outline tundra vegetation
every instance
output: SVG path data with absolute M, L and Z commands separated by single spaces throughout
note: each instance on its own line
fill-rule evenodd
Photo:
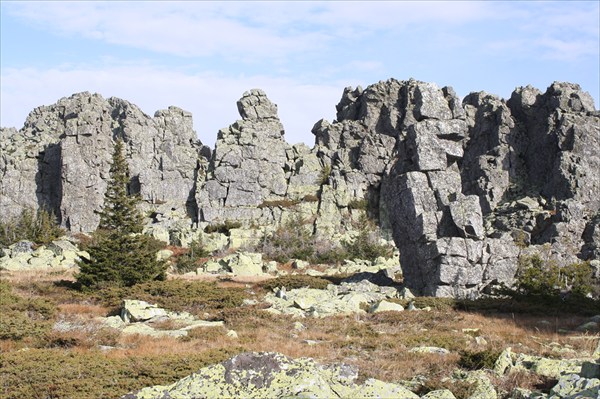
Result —
M 451 88 L 423 82 L 390 79 L 365 88 L 345 89 L 333 123 L 323 120 L 314 125 L 315 147 L 287 144 L 276 107 L 260 89 L 246 92 L 237 104 L 241 119 L 220 132 L 213 150 L 198 142 L 189 113 L 173 106 L 150 117 L 128 101 L 83 92 L 32 112 L 21 130 L 0 128 L 0 256 L 6 268 L 0 271 L 0 395 L 4 398 L 115 398 L 148 385 L 170 384 L 200 369 L 244 352 L 279 352 L 291 358 L 310 357 L 322 364 L 350 364 L 360 371 L 359 382 L 371 378 L 403 385 L 420 396 L 447 387 L 457 399 L 477 397 L 480 388 L 469 376 L 473 370 L 490 380 L 500 398 L 537 396 L 514 391 L 516 387 L 547 394 L 568 363 L 597 359 L 600 319 L 598 279 L 600 248 L 598 118 L 593 99 L 576 84 L 554 82 L 545 93 L 529 86 L 516 89 L 509 101 L 481 91 L 460 100 Z M 153 316 L 149 322 L 137 320 L 126 304 L 134 304 Z M 497 362 L 508 357 L 515 366 L 496 372 Z M 378 227 L 394 239 L 398 252 L 382 239 Z M 540 373 L 535 355 L 554 368 Z M 63 232 L 54 219 L 46 206 L 57 214 L 69 232 Z M 51 258 L 72 269 L 52 269 Z M 116 131 L 124 134 L 111 155 Z M 69 233 L 60 245 L 53 239 Z M 78 257 L 78 268 L 66 264 Z
M 265 312 L 261 304 L 242 306 L 244 299 L 256 299 L 276 286 L 285 285 L 289 287 L 310 286 L 322 289 L 328 279 L 305 276 L 290 276 L 261 283 L 227 280 L 212 282 L 177 279 L 136 284 L 130 287 L 112 287 L 102 292 L 76 290 L 72 274 L 65 273 L 31 274 L 4 272 L 0 288 L 0 349 L 2 353 L 2 398 L 83 398 L 118 397 L 143 386 L 172 383 L 207 365 L 220 362 L 238 353 L 249 351 L 276 351 L 291 357 L 311 357 L 322 363 L 348 363 L 359 367 L 361 379 L 375 378 L 391 382 L 412 381 L 418 394 L 442 388 L 450 388 L 457 398 L 467 398 L 471 389 L 468 383 L 452 383 L 449 379 L 455 370 L 490 369 L 501 351 L 507 347 L 518 348 L 519 352 L 558 359 L 575 357 L 579 352 L 592 352 L 597 342 L 592 335 L 574 330 L 599 309 L 597 302 L 554 301 L 542 303 L 506 298 L 502 300 L 468 301 L 443 298 L 416 298 L 413 303 L 420 308 L 431 306 L 431 311 L 369 313 L 297 320 Z M 122 298 L 137 298 L 179 311 L 187 311 L 206 319 L 223 320 L 227 329 L 236 330 L 238 339 L 228 337 L 225 330 L 196 328 L 183 338 L 156 338 L 139 335 L 125 335 L 94 321 L 98 317 L 114 314 Z M 552 385 L 554 379 L 523 371 L 516 375 L 496 376 L 493 381 L 501 396 L 507 398 L 516 386 L 544 391 Z M 410 349 L 419 346 L 433 346 L 450 350 L 448 355 L 410 353 Z M 296 330 L 294 324 L 299 320 L 306 329 Z

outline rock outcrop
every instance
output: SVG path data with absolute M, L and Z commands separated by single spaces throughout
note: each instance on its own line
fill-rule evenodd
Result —
M 122 397 L 122 399 L 199 398 L 268 398 L 299 397 L 322 398 L 359 398 L 374 397 L 418 399 L 418 396 L 402 386 L 368 378 L 363 384 L 357 385 L 358 371 L 349 365 L 321 365 L 309 358 L 292 359 L 281 354 L 264 352 L 266 353 L 242 353 L 220 364 L 209 366 L 171 385 L 149 387 Z
M 423 294 L 442 296 L 474 296 L 488 285 L 501 282 L 510 284 L 515 274 L 521 246 L 532 245 L 540 246 L 537 250 L 563 263 L 576 261 L 585 244 L 582 238 L 585 226 L 599 210 L 597 200 L 600 164 L 597 151 L 592 155 L 590 148 L 600 148 L 600 119 L 589 96 L 576 85 L 554 83 L 544 95 L 529 88 L 516 89 L 509 103 L 487 93 L 473 93 L 466 97 L 461 108 L 448 88 L 441 89 L 418 82 L 407 82 L 403 123 L 396 159 L 387 172 L 381 188 L 382 197 L 400 253 L 405 278 L 410 288 Z M 434 99 L 436 106 L 424 104 L 422 98 Z
M 32 209 L 45 208 L 53 212 L 65 227 L 74 232 L 89 232 L 95 230 L 100 218 L 95 212 L 101 209 L 115 138 L 120 137 L 124 140 L 132 178 L 130 191 L 139 194 L 146 203 L 153 204 L 157 211 L 177 209 L 182 218 L 198 219 L 195 201 L 195 180 L 205 155 L 209 156 L 210 150 L 200 144 L 192 127 L 191 114 L 176 107 L 156 112 L 154 118 L 147 116 L 136 106 L 126 101 L 114 98 L 104 99 L 99 95 L 85 92 L 61 99 L 55 105 L 39 107 L 30 114 L 21 130 L 3 129 L 0 135 L 0 177 L 0 206 L 5 217 L 17 215 L 25 206 Z
M 76 262 L 82 258 L 89 258 L 89 254 L 85 251 L 79 250 L 74 244 L 66 240 L 60 239 L 52 242 L 46 246 L 42 245 L 34 248 L 34 243 L 27 241 L 20 241 L 5 248 L 0 250 L 0 269 L 9 271 L 28 270 L 36 270 L 51 269 L 57 271 L 76 267 Z
M 161 240 L 186 245 L 196 238 L 206 238 L 215 249 L 251 246 L 283 224 L 295 221 L 312 234 L 333 241 L 355 237 L 364 214 L 377 221 L 385 238 L 396 242 L 406 285 L 418 295 L 474 297 L 498 284 L 512 284 L 519 255 L 537 253 L 562 265 L 588 259 L 596 274 L 600 273 L 600 151 L 600 116 L 590 96 L 574 83 L 553 83 L 545 93 L 528 86 L 516 89 L 508 101 L 483 92 L 469 94 L 462 102 L 451 88 L 417 81 L 387 80 L 365 88 L 345 88 L 333 122 L 320 120 L 314 125 L 315 147 L 287 144 L 276 107 L 260 89 L 247 91 L 237 103 L 241 119 L 219 131 L 214 151 L 200 144 L 192 127 L 190 114 L 173 106 L 150 117 L 125 100 L 81 93 L 31 112 L 22 130 L 4 129 L 0 130 L 0 207 L 4 216 L 15 216 L 25 207 L 51 209 L 69 231 L 93 231 L 97 226 L 114 138 L 124 138 L 131 172 L 130 191 L 141 195 L 149 215 L 147 231 Z M 207 225 L 235 224 L 226 237 L 212 237 L 202 231 Z
M 348 365 L 322 365 L 309 358 L 293 359 L 279 353 L 265 352 L 260 353 L 252 352 L 240 354 L 219 364 L 209 366 L 170 385 L 148 387 L 126 395 L 121 399 L 214 398 L 269 398 L 273 397 L 316 398 L 386 398 L 419 399 L 418 395 L 402 385 L 385 382 L 371 378 L 357 385 L 358 370 Z M 518 387 L 509 393 L 511 398 L 533 399 L 586 398 L 597 398 L 600 387 L 600 362 L 572 358 L 568 361 L 512 353 L 509 347 L 497 360 L 495 373 L 501 374 L 525 370 L 530 373 L 556 379 L 556 383 L 547 394 Z M 470 387 L 468 399 L 491 399 L 499 397 L 490 377 L 493 371 L 480 370 L 467 372 L 457 369 L 452 378 L 452 382 L 466 382 Z M 428 392 L 420 399 L 450 399 L 455 397 L 451 390 L 445 389 Z M 449 352 L 445 349 L 430 347 L 420 347 L 410 352 L 445 355 Z

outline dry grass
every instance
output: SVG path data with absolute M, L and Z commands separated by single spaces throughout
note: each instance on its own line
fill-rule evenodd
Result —
M 96 317 L 105 317 L 110 313 L 112 309 L 108 307 L 96 304 L 82 303 L 65 303 L 57 305 L 58 307 L 60 314 L 69 315 L 76 315 L 83 316 L 89 319 Z
M 186 338 L 153 338 L 136 335 L 125 336 L 94 323 L 94 317 L 109 315 L 114 309 L 76 292 L 61 283 L 66 277 L 47 273 L 41 276 L 11 274 L 9 279 L 15 294 L 28 298 L 47 298 L 59 308 L 52 322 L 74 327 L 53 332 L 31 347 L 48 348 L 56 352 L 43 352 L 44 356 L 55 356 L 69 362 L 70 357 L 60 357 L 67 353 L 76 353 L 86 358 L 91 356 L 101 362 L 133 362 L 137 369 L 144 370 L 159 358 L 198 358 L 220 361 L 223 356 L 244 351 L 276 351 L 291 357 L 311 357 L 322 363 L 346 363 L 359 367 L 361 379 L 371 377 L 392 382 L 411 379 L 419 375 L 428 377 L 421 387 L 424 391 L 447 385 L 453 370 L 458 366 L 461 352 L 498 351 L 510 346 L 515 352 L 564 357 L 589 355 L 596 346 L 598 337 L 570 332 L 586 319 L 581 316 L 542 317 L 538 315 L 493 313 L 455 310 L 440 300 L 439 310 L 413 312 L 369 314 L 322 318 L 293 319 L 264 312 L 261 305 L 228 308 L 210 307 L 202 310 L 215 319 L 224 320 L 225 328 L 199 328 L 192 330 Z M 494 384 L 506 395 L 516 387 L 541 389 L 551 382 L 529 373 L 519 372 L 494 379 Z M 232 279 L 216 281 L 217 290 L 236 292 L 241 290 L 261 292 L 260 279 Z M 11 356 L 12 362 L 28 362 L 32 355 L 19 355 L 24 345 L 23 340 L 0 340 L 0 353 Z M 417 346 L 438 346 L 452 351 L 447 355 L 410 353 L 410 349 Z M 45 373 L 43 364 L 28 364 L 28 373 Z M 560 355 L 553 349 L 558 346 L 574 350 Z M 237 331 L 238 339 L 227 337 L 227 330 Z M 101 345 L 114 348 L 106 352 L 97 351 Z M 294 325 L 298 320 L 306 328 L 295 330 Z M 178 326 L 164 324 L 156 327 L 170 329 Z M 486 340 L 484 344 L 475 342 L 477 338 Z M 466 392 L 470 387 L 460 387 Z

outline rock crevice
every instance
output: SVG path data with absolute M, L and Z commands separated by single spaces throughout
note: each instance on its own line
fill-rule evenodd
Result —
M 529 86 L 515 89 L 508 101 L 484 92 L 471 93 L 461 102 L 452 88 L 414 80 L 402 81 L 392 79 L 361 88 L 346 88 L 337 107 L 337 121 L 320 120 L 314 125 L 315 147 L 287 144 L 275 104 L 259 89 L 248 90 L 237 103 L 241 119 L 219 131 L 214 151 L 201 144 L 192 128 L 192 114 L 173 106 L 150 117 L 128 101 L 83 92 L 33 110 L 22 129 L 4 128 L 0 131 L 0 207 L 5 217 L 16 216 L 23 208 L 45 208 L 55 213 L 63 226 L 73 232 L 90 232 L 96 228 L 106 186 L 112 146 L 118 136 L 124 140 L 131 173 L 131 192 L 140 193 L 149 216 L 149 230 L 169 241 L 173 237 L 189 237 L 210 224 L 239 223 L 236 244 L 258 239 L 291 220 L 302 220 L 313 234 L 337 241 L 355 235 L 363 214 L 378 222 L 385 239 L 393 239 L 400 252 L 400 261 L 407 287 L 423 295 L 473 297 L 495 284 L 513 282 L 520 253 L 540 252 L 562 264 L 588 259 L 599 271 L 600 147 L 600 116 L 591 97 L 575 84 L 554 82 L 544 93 Z

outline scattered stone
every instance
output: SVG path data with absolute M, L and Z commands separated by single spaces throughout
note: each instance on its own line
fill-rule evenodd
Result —
M 167 311 L 154 304 L 149 304 L 148 302 L 137 300 L 127 300 L 122 301 L 120 317 L 126 323 L 146 321 L 154 318 L 167 316 Z
M 292 266 L 294 269 L 298 269 L 302 270 L 307 268 L 310 265 L 309 262 L 297 259 L 292 262 Z
M 498 396 L 496 391 L 489 377 L 482 371 L 474 371 L 469 373 L 466 379 L 467 382 L 473 382 L 474 388 L 470 394 L 469 399 L 496 399 Z
M 576 398 L 597 398 L 600 394 L 600 379 L 596 378 L 584 378 L 576 374 L 567 374 L 560 377 L 557 384 L 550 390 L 549 399 Z
M 173 255 L 173 251 L 172 251 L 168 249 L 164 249 L 157 252 L 157 260 L 162 261 L 167 260 Z
M 415 299 L 415 295 L 411 292 L 409 288 L 405 287 L 403 287 L 400 292 L 399 297 L 399 298 L 406 299 Z
M 34 249 L 34 243 L 27 241 L 21 241 L 11 245 L 1 251 L 0 262 L 0 268 L 11 271 L 30 270 L 42 270 L 46 269 L 59 270 L 66 270 L 77 266 L 76 262 L 82 258 L 90 256 L 85 251 L 81 251 L 73 244 L 66 240 L 60 239 L 52 242 L 46 246 L 41 245 Z
M 306 326 L 300 322 L 299 321 L 295 321 L 293 326 L 294 330 L 299 331 L 301 331 L 306 330 Z
M 371 306 L 386 299 L 397 297 L 397 290 L 393 287 L 378 286 L 366 280 L 352 283 L 344 282 L 339 285 L 330 284 L 326 290 L 303 288 L 286 291 L 284 287 L 277 289 L 274 294 L 267 294 L 264 300 L 272 306 L 267 310 L 276 314 L 287 314 L 297 317 L 325 317 L 340 314 L 365 313 L 362 305 Z M 398 305 L 390 303 L 395 310 L 399 310 Z
M 575 331 L 582 332 L 590 332 L 588 333 L 596 332 L 600 332 L 600 323 L 595 321 L 588 321 L 583 324 L 577 327 Z
M 228 330 L 227 335 L 226 333 L 227 337 L 234 339 L 237 339 L 238 337 L 238 335 L 236 331 L 232 330 Z
M 189 313 L 185 312 L 172 312 L 141 300 L 123 300 L 121 307 L 120 316 L 101 317 L 96 320 L 105 326 L 119 330 L 124 334 L 135 334 L 146 335 L 154 337 L 180 337 L 187 336 L 189 331 L 196 328 L 217 327 L 223 327 L 224 321 L 211 321 L 199 320 Z M 167 323 L 178 327 L 174 329 L 161 329 L 153 327 L 161 323 Z
M 402 305 L 395 303 L 383 300 L 376 304 L 371 307 L 369 311 L 371 313 L 377 313 L 391 311 L 395 312 L 399 312 L 404 311 L 404 307 Z
M 450 353 L 450 351 L 444 348 L 425 346 L 421 346 L 419 347 L 411 348 L 408 352 L 415 353 L 424 353 L 431 354 L 446 355 Z

